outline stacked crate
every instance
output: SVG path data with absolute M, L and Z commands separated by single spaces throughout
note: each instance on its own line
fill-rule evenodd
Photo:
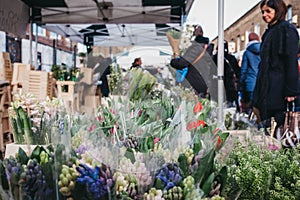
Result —
M 0 80 L 6 80 L 10 82 L 8 83 L 11 83 L 13 74 L 13 71 L 11 62 L 10 58 L 9 53 L 5 52 L 2 52 L 0 56 Z
M 28 78 L 27 74 L 31 69 L 30 65 L 28 64 L 18 63 L 14 63 L 13 66 L 13 75 L 11 84 L 12 88 L 12 95 L 17 94 L 21 92 L 26 81 L 26 78 Z
M 7 81 L 0 80 L 0 84 L 0 125 L 1 123 L 0 132 L 0 146 L 1 156 L 3 152 L 4 154 L 6 144 L 12 142 L 12 132 L 9 118 L 9 114 L 8 109 L 10 106 L 11 102 L 11 98 L 10 83 Z
M 46 99 L 48 95 L 49 87 L 48 88 L 49 81 L 48 72 L 38 71 L 32 71 L 32 70 L 27 73 L 23 75 L 27 77 L 24 80 L 23 88 L 23 92 L 33 94 L 37 99 L 42 100 L 46 100 Z
M 11 104 L 11 84 L 13 71 L 10 58 L 9 53 L 3 52 L 1 52 L 0 57 L 0 153 L 1 158 L 5 150 L 6 144 L 14 142 L 13 141 L 12 132 L 9 117 L 8 107 L 9 108 Z

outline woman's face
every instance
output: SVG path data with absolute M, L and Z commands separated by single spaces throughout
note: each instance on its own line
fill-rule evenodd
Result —
M 275 15 L 275 9 L 272 8 L 266 5 L 264 5 L 261 10 L 263 20 L 267 23 L 269 24 L 273 24 L 277 21 L 274 21 Z

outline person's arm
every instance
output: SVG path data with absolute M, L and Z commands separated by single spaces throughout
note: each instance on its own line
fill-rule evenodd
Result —
M 298 34 L 295 29 L 289 28 L 286 30 L 288 31 L 286 39 L 286 51 L 284 57 L 285 55 L 285 73 L 286 87 L 285 92 L 286 100 L 290 102 L 290 101 L 294 101 L 296 97 L 298 94 L 298 66 L 297 60 L 298 44 L 299 38 Z

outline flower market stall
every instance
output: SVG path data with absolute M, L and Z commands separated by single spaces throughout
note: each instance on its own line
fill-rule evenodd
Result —
M 217 127 L 216 116 L 216 104 L 204 98 L 200 98 L 179 86 L 173 86 L 161 90 L 157 85 L 155 78 L 148 73 L 140 69 L 128 71 L 125 76 L 116 80 L 114 87 L 123 86 L 113 93 L 118 95 L 107 100 L 107 105 L 99 106 L 94 116 L 87 116 L 83 114 L 69 114 L 59 99 L 43 101 L 38 100 L 29 94 L 18 95 L 9 110 L 14 132 L 15 145 L 20 145 L 15 152 L 7 152 L 6 158 L 0 162 L 1 178 L 1 188 L 0 193 L 2 199 L 87 199 L 91 200 L 106 199 L 211 199 L 298 199 L 300 195 L 298 188 L 300 174 L 298 169 L 300 158 L 297 149 L 282 149 L 260 132 L 249 129 L 246 144 L 241 142 L 231 134 L 229 138 L 229 131 L 223 131 Z M 250 141 L 256 136 L 260 136 L 262 140 L 261 144 L 256 144 Z M 127 81 L 122 85 L 117 81 Z

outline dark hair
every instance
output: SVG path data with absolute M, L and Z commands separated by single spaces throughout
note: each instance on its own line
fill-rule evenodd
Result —
M 132 64 L 132 65 L 137 66 L 138 65 L 137 62 L 138 62 L 142 59 L 139 57 L 137 58 L 135 58 L 133 63 Z
M 275 16 L 273 20 L 273 21 L 280 20 L 278 21 L 285 20 L 286 15 L 287 11 L 287 7 L 284 1 L 282 0 L 262 0 L 260 4 L 260 10 L 265 5 L 269 7 L 274 9 L 275 11 Z
M 203 30 L 201 26 L 200 25 L 196 25 L 195 24 L 194 29 L 193 35 L 196 36 L 203 36 Z

